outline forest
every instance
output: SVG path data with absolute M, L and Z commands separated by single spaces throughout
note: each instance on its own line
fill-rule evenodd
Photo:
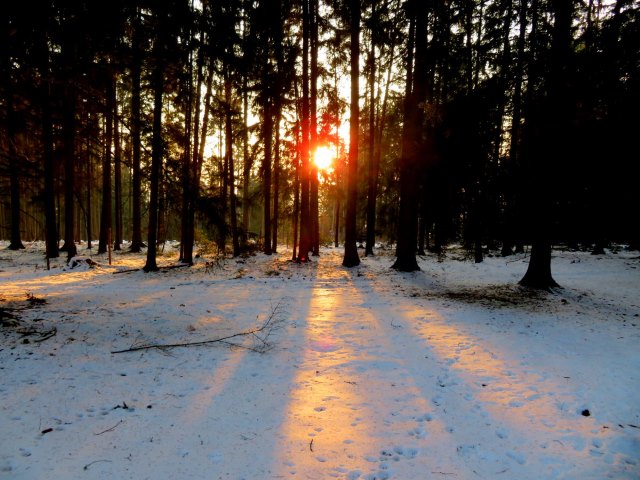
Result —
M 634 0 L 167 0 L 162 2 L 55 0 L 34 7 L 27 2 L 9 2 L 2 6 L 0 64 L 0 238 L 11 240 L 9 249 L 23 249 L 23 241 L 45 240 L 47 257 L 76 256 L 79 241 L 103 254 L 109 249 L 147 252 L 145 271 L 157 270 L 157 249 L 167 240 L 180 240 L 179 260 L 190 265 L 201 250 L 237 256 L 254 248 L 271 255 L 282 245 L 293 246 L 293 260 L 306 263 L 326 243 L 344 244 L 343 266 L 358 266 L 361 254 L 373 256 L 376 248 L 395 248 L 395 269 L 418 270 L 417 256 L 459 241 L 477 263 L 489 252 L 506 256 L 532 246 L 529 266 L 521 284 L 544 289 L 555 285 L 550 269 L 552 244 L 601 253 L 613 242 L 640 249 L 637 182 L 639 174 L 636 139 L 640 106 L 640 1 Z

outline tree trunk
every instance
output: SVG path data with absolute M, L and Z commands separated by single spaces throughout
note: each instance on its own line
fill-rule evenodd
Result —
M 347 200 L 345 226 L 345 247 L 342 265 L 346 267 L 354 267 L 360 265 L 360 260 L 357 249 L 357 228 L 356 224 L 358 165 L 359 121 L 360 110 L 359 105 L 359 82 L 360 70 L 359 66 L 360 54 L 360 0 L 350 0 L 351 15 L 350 22 L 350 35 L 351 39 L 350 52 L 351 99 L 350 106 L 350 141 L 347 180 Z
M 264 91 L 265 97 L 263 107 L 264 146 L 263 173 L 263 200 L 264 204 L 263 215 L 263 236 L 263 253 L 267 255 L 272 255 L 271 243 L 271 169 L 273 122 L 273 118 L 271 110 L 271 100 L 268 95 Z
M 112 227 L 112 208 L 111 204 L 112 200 L 111 163 L 113 140 L 113 116 L 115 101 L 115 94 L 112 67 L 110 63 L 106 68 L 107 77 L 106 84 L 106 110 L 105 115 L 106 131 L 102 178 L 102 197 L 99 238 L 98 254 L 107 252 L 109 237 L 109 232 Z
M 311 54 L 310 77 L 310 150 L 314 155 L 318 147 L 317 116 L 318 72 L 318 0 L 311 0 L 310 5 L 310 44 Z M 319 232 L 319 191 L 318 168 L 313 159 L 310 163 L 310 208 L 311 230 L 311 250 L 313 256 L 319 256 L 320 237 Z
M 142 239 L 141 186 L 141 72 L 142 57 L 141 59 L 139 12 L 137 8 L 134 17 L 132 48 L 131 81 L 132 85 L 131 98 L 131 135 L 132 157 L 132 226 L 130 252 L 140 252 L 144 245 Z
M 275 131 L 274 163 L 273 168 L 274 172 L 273 185 L 273 206 L 272 229 L 272 253 L 277 253 L 278 235 L 279 209 L 280 209 L 279 201 L 280 191 L 280 172 L 281 168 L 280 163 L 280 149 L 281 145 L 280 136 L 281 110 L 278 97 L 275 118 Z
M 527 272 L 520 282 L 523 286 L 541 289 L 546 289 L 559 286 L 551 275 L 551 224 L 554 211 L 553 206 L 558 187 L 548 180 L 554 168 L 562 164 L 571 147 L 565 137 L 571 123 L 571 101 L 568 66 L 571 62 L 572 37 L 571 30 L 574 6 L 574 0 L 552 0 L 555 21 L 553 26 L 547 98 L 543 98 L 537 114 L 530 119 L 533 124 L 533 129 L 529 136 L 530 146 L 537 145 L 539 150 L 530 147 L 527 161 L 528 177 L 533 187 L 527 192 L 530 212 L 529 224 L 533 237 L 532 252 Z M 534 188 L 546 183 L 552 183 L 543 189 Z
M 117 94 L 114 94 L 116 101 L 114 104 L 114 199 L 115 221 L 115 231 L 113 241 L 113 249 L 120 252 L 123 239 L 122 182 L 122 149 L 121 147 L 118 108 L 117 101 Z M 115 84 L 114 91 L 115 93 Z
M 341 207 L 341 203 L 339 198 L 337 198 L 335 207 L 334 228 L 334 247 L 337 248 L 339 247 L 339 239 L 340 223 Z
M 45 232 L 46 258 L 59 258 L 58 237 L 56 223 L 55 180 L 55 171 L 53 126 L 51 100 L 51 82 L 48 34 L 42 27 L 41 36 L 38 40 L 38 48 L 40 73 L 41 77 L 40 96 L 42 112 L 42 137 L 44 172 L 44 194 Z
M 374 255 L 375 237 L 376 206 L 378 167 L 376 164 L 376 156 L 375 147 L 376 143 L 375 112 L 376 108 L 375 93 L 376 66 L 374 34 L 372 31 L 371 38 L 371 48 L 369 54 L 369 120 L 368 177 L 367 210 L 367 222 L 365 256 Z M 375 21 L 375 1 L 372 5 L 371 21 Z
M 298 252 L 298 262 L 305 262 L 309 261 L 309 253 L 312 247 L 310 209 L 310 175 L 309 120 L 309 48 L 310 26 L 309 0 L 303 0 L 303 38 L 302 61 L 302 111 L 301 118 L 302 138 L 300 144 L 301 150 L 300 173 L 300 238 Z
M 13 250 L 17 250 L 25 248 L 21 240 L 21 232 L 20 228 L 21 218 L 20 201 L 21 199 L 20 186 L 19 163 L 17 155 L 16 140 L 16 123 L 14 107 L 11 68 L 8 49 L 2 49 L 3 61 L 3 68 L 6 72 L 5 97 L 6 119 L 6 127 L 9 161 L 10 191 L 11 209 L 10 242 L 8 249 Z
M 235 188 L 235 169 L 233 151 L 232 99 L 232 87 L 230 74 L 227 70 L 225 82 L 225 150 L 229 172 L 229 189 L 230 207 L 229 211 L 232 239 L 233 257 L 240 255 L 240 247 L 237 220 L 237 202 Z
M 148 226 L 147 253 L 146 263 L 143 269 L 146 272 L 157 271 L 156 255 L 158 234 L 159 187 L 161 166 L 162 162 L 162 104 L 164 83 L 163 79 L 164 73 L 162 66 L 160 53 L 162 49 L 157 45 L 154 50 L 156 63 L 153 72 L 154 105 L 153 116 L 152 143 L 152 157 L 150 183 L 149 220 Z
M 64 245 L 61 251 L 66 251 L 68 260 L 78 255 L 74 237 L 75 213 L 75 153 L 76 121 L 75 122 L 76 108 L 76 92 L 71 78 L 65 88 L 63 120 L 64 144 L 64 168 L 65 186 L 64 191 L 65 195 L 64 204 L 65 225 L 64 232 Z
M 519 153 L 521 138 L 522 100 L 522 92 L 527 22 L 527 0 L 520 0 L 519 11 L 519 32 L 514 76 L 514 89 L 512 102 L 513 106 L 510 136 L 508 164 L 511 172 L 519 171 Z M 511 177 L 505 187 L 506 207 L 503 236 L 502 255 L 507 256 L 512 254 L 516 241 L 520 237 L 516 212 L 517 212 L 518 192 L 513 191 Z
M 417 83 L 415 79 L 417 68 L 413 66 L 414 52 L 417 58 L 416 44 L 421 45 L 427 40 L 419 35 L 423 30 L 417 14 L 418 7 L 415 1 L 409 6 L 410 26 L 407 50 L 406 85 L 404 111 L 404 122 L 402 138 L 402 149 L 400 163 L 400 206 L 398 236 L 396 252 L 396 260 L 392 268 L 402 271 L 415 271 L 420 269 L 416 257 L 419 183 L 418 155 L 420 132 L 420 116 L 418 110 L 418 102 L 423 101 L 416 91 Z
M 535 242 L 532 246 L 531 255 L 527 271 L 524 277 L 520 280 L 519 284 L 526 287 L 537 289 L 542 289 L 547 290 L 551 288 L 559 286 L 552 277 L 551 268 L 551 254 L 552 250 L 550 242 L 543 240 Z
M 192 170 L 192 126 L 194 121 L 199 121 L 192 113 L 194 103 L 193 98 L 194 89 L 193 84 L 193 70 L 191 54 L 187 55 L 187 72 L 183 87 L 186 91 L 184 103 L 184 116 L 185 120 L 182 162 L 182 206 L 181 227 L 180 260 L 189 265 L 193 265 L 194 226 L 191 221 L 191 210 L 196 207 L 191 202 L 191 190 L 193 187 Z M 198 83 L 197 90 L 201 87 Z
M 249 135 L 248 114 L 249 110 L 248 91 L 248 86 L 247 75 L 243 74 L 243 134 L 243 186 L 242 191 L 243 195 L 242 202 L 242 242 L 243 248 L 246 248 L 248 239 L 250 212 L 250 194 L 249 190 L 250 186 L 250 176 L 253 162 L 249 154 Z
M 299 220 L 300 198 L 299 192 L 300 188 L 299 182 L 300 172 L 300 156 L 299 149 L 296 149 L 294 176 L 294 189 L 293 212 L 292 218 L 293 228 L 293 244 L 292 261 L 297 261 L 298 234 Z M 299 128 L 296 128 L 296 145 L 300 145 L 300 139 Z M 296 91 L 296 101 L 297 97 L 297 88 Z

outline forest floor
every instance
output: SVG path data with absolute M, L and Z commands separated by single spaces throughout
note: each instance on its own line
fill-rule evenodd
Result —
M 132 270 L 144 266 L 144 256 L 117 252 L 110 267 L 105 255 L 90 255 L 94 265 L 78 260 L 72 269 L 59 258 L 46 271 L 42 244 L 29 244 L 25 251 L 11 252 L 0 244 L 0 478 L 163 479 L 535 479 L 640 479 L 640 258 L 637 252 L 618 251 L 595 257 L 584 252 L 554 251 L 552 272 L 564 289 L 537 293 L 516 286 L 526 269 L 528 257 L 489 257 L 480 265 L 466 259 L 460 249 L 419 259 L 422 271 L 408 274 L 391 270 L 392 252 L 382 250 L 352 270 L 341 267 L 342 250 L 326 248 L 308 265 L 289 263 L 290 252 L 220 260 L 201 258 L 192 268 L 173 268 L 150 274 Z M 176 248 L 169 245 L 159 264 L 175 265 Z M 176 347 L 165 345 L 197 342 L 209 343 Z M 112 353 L 136 347 L 141 350 Z

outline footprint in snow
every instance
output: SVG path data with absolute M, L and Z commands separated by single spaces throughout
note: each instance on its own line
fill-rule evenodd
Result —
M 523 454 L 518 452 L 510 451 L 508 453 L 507 451 L 507 456 L 517 462 L 518 464 L 523 465 L 526 463 L 526 456 Z

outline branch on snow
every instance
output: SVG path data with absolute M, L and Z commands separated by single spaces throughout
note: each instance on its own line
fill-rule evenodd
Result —
M 233 347 L 237 347 L 247 349 L 259 353 L 264 353 L 271 349 L 271 345 L 268 341 L 269 336 L 277 328 L 279 323 L 277 315 L 281 305 L 280 301 L 272 310 L 267 318 L 261 326 L 245 331 L 222 337 L 202 341 L 166 344 L 152 344 L 136 346 L 121 350 L 110 352 L 113 354 L 131 352 L 152 349 L 158 349 L 162 350 L 172 348 L 198 346 L 217 343 L 221 343 Z M 232 342 L 229 340 L 241 337 L 252 337 L 254 340 L 254 347 Z

